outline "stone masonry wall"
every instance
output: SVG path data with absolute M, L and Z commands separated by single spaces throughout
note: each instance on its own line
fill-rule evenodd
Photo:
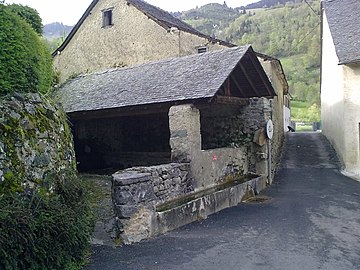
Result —
M 254 107 L 252 104 L 250 109 L 246 107 L 223 105 L 209 105 L 209 107 L 201 110 L 201 130 L 202 148 L 203 150 L 227 147 L 231 147 L 248 146 L 253 140 L 254 133 L 262 124 L 263 120 L 261 118 L 261 109 Z M 251 126 L 247 126 L 244 122 L 246 117 L 251 117 Z M 252 112 L 252 117 L 248 114 Z M 245 122 L 249 122 L 248 118 Z
M 4 98 L 0 101 L 0 190 L 22 191 L 35 188 L 45 188 L 46 191 L 51 191 L 51 183 L 48 177 L 63 170 L 76 172 L 76 164 L 71 132 L 67 124 L 67 119 L 65 113 L 45 98 L 41 97 L 37 94 L 14 94 L 13 96 Z
M 192 180 L 189 173 L 190 164 L 174 163 L 150 167 L 137 167 L 121 171 L 113 175 L 112 188 L 112 197 L 115 214 L 118 219 L 118 237 L 125 243 L 137 242 L 143 239 L 151 237 L 153 220 L 156 211 L 155 206 L 160 204 L 185 195 L 193 191 Z

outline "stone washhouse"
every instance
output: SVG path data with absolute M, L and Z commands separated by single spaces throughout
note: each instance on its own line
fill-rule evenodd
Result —
M 110 169 L 118 170 L 113 174 L 112 197 L 115 219 L 111 220 L 117 234 L 112 237 L 119 238 L 125 243 L 133 243 L 162 233 L 239 203 L 246 196 L 259 192 L 273 176 L 268 167 L 268 156 L 273 156 L 273 168 L 276 163 L 283 137 L 282 125 L 272 140 L 273 147 L 269 155 L 263 128 L 268 120 L 273 119 L 274 123 L 282 123 L 282 103 L 276 108 L 273 103 L 276 92 L 251 46 L 244 46 L 153 62 L 127 68 L 117 68 L 101 72 L 79 76 L 67 82 L 57 90 L 57 95 L 69 117 L 73 127 L 75 147 L 79 170 L 88 171 Z

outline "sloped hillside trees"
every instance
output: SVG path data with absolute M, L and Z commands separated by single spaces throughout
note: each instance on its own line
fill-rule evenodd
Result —
M 23 19 L 11 11 L 11 8 L 0 3 L 0 80 L 0 95 L 4 95 L 15 92 L 23 92 L 21 93 L 35 92 L 46 93 L 49 89 L 53 80 L 53 73 L 51 56 L 39 35 L 35 33 L 31 26 Z

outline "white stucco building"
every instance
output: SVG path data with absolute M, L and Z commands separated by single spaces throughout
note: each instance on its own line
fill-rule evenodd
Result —
M 360 1 L 356 0 L 324 0 L 322 3 L 322 49 L 321 94 L 322 118 L 323 134 L 327 137 L 334 147 L 343 165 L 344 173 L 360 177 L 360 69 Z

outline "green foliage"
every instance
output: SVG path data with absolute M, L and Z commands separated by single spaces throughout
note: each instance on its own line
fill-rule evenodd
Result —
M 25 93 L 30 92 L 37 92 L 46 93 L 52 84 L 53 78 L 52 59 L 50 53 L 41 39 L 28 24 L 17 15 L 10 11 L 10 7 L 0 4 L 0 92 L 0 96 L 15 92 Z
M 316 104 L 310 104 L 306 102 L 298 101 L 291 101 L 291 119 L 292 121 L 301 122 L 320 122 L 320 107 Z
M 228 26 L 230 22 L 231 22 L 239 16 L 239 12 L 231 8 L 227 7 L 227 4 L 222 5 L 220 4 L 213 3 L 202 6 L 201 8 L 192 9 L 183 13 L 179 18 L 190 24 L 195 28 L 201 32 L 211 36 L 217 34 L 218 29 L 222 29 Z
M 64 38 L 60 37 L 59 38 L 45 39 L 44 40 L 45 43 L 50 52 L 53 52 L 60 47 L 61 43 L 62 44 L 64 40 Z
M 64 173 L 65 177 L 61 178 L 54 175 L 50 176 L 51 180 L 56 183 L 54 190 L 49 192 L 42 191 L 36 192 L 29 191 L 25 193 L 8 193 L 0 195 L 0 269 L 2 265 L 8 270 L 22 269 L 27 270 L 36 269 L 40 269 L 44 270 L 49 269 L 81 269 L 88 247 L 93 225 L 93 217 L 88 199 L 84 190 L 84 183 L 77 177 L 68 173 Z
M 28 23 L 29 23 L 34 30 L 34 31 L 40 35 L 42 34 L 43 30 L 42 20 L 38 12 L 34 9 L 28 6 L 25 6 L 17 4 L 12 4 L 7 6 L 9 10 L 13 12 L 19 16 L 23 19 Z

